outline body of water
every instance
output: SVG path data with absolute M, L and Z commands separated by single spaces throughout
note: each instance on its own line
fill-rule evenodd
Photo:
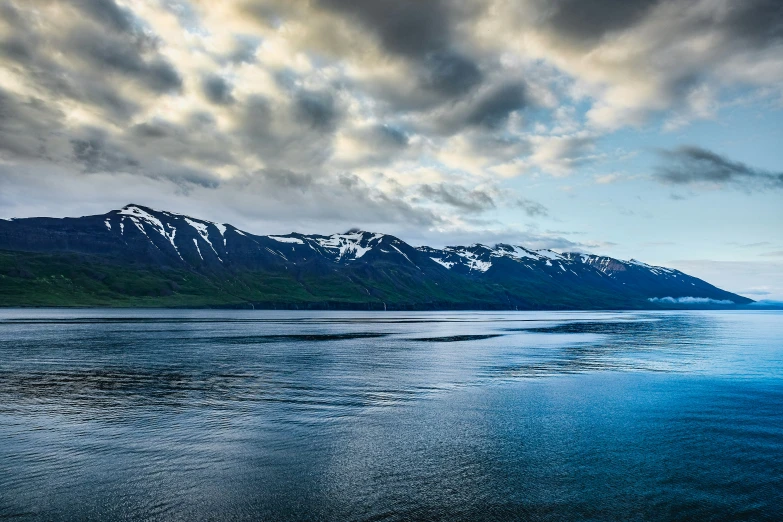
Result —
M 0 310 L 0 519 L 37 520 L 735 520 L 783 520 L 783 312 L 409 313 L 123 310 Z

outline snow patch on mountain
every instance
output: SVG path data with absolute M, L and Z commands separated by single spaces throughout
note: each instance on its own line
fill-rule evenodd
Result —
M 288 260 L 281 252 L 277 251 L 275 251 L 267 247 L 264 247 L 266 251 L 267 251 L 271 254 L 280 257 L 285 260 L 288 261 Z
M 448 269 L 450 269 L 457 263 L 453 262 L 450 262 L 439 259 L 434 257 L 430 257 L 430 259 L 443 266 Z
M 496 245 L 493 249 L 493 255 L 500 257 L 499 256 L 511 257 L 517 259 L 531 258 L 532 259 L 538 259 L 538 257 L 532 252 L 519 246 L 507 245 Z
M 225 233 L 227 229 L 226 225 L 222 224 L 214 223 L 215 228 L 216 227 L 223 238 L 223 243 L 225 249 L 226 246 L 226 238 Z
M 204 223 L 195 221 L 189 218 L 184 217 L 185 221 L 192 227 L 196 230 L 199 235 L 204 239 L 213 251 L 218 258 L 219 262 L 223 262 L 214 246 L 209 238 L 208 229 L 208 225 Z M 214 225 L 214 223 L 209 223 Z
M 143 224 L 149 225 L 160 234 L 171 244 L 179 258 L 184 261 L 178 248 L 175 243 L 176 228 L 168 223 L 164 224 L 161 220 L 157 218 L 148 212 L 134 205 L 128 205 L 117 213 L 122 216 L 121 225 L 121 232 L 124 233 L 124 226 L 122 222 L 127 218 L 131 220 L 142 233 L 157 247 L 146 232 Z M 169 231 L 165 230 L 168 226 Z M 107 225 L 110 225 L 107 219 Z
M 551 250 L 547 249 L 540 249 L 533 252 L 538 255 L 547 258 L 551 260 L 559 260 L 563 259 L 563 256 Z
M 193 238 L 193 241 L 199 255 L 202 260 L 204 259 L 202 254 L 201 253 L 200 248 L 198 244 L 198 242 L 196 238 Z
M 393 248 L 399 253 L 403 256 L 404 256 L 406 260 L 407 260 L 412 264 L 421 270 L 410 258 L 395 245 L 391 245 L 392 249 Z
M 157 218 L 137 206 L 128 205 L 130 206 L 123 207 L 118 213 L 120 215 L 129 216 L 133 219 L 137 219 L 139 218 L 150 223 L 154 227 L 162 231 L 163 229 L 163 223 Z
M 664 267 L 650 265 L 634 259 L 629 259 L 626 263 L 648 269 L 649 270 L 657 275 L 661 275 L 661 272 L 672 274 L 676 277 L 676 273 L 672 270 Z
M 127 205 L 116 213 L 122 217 L 120 224 L 122 233 L 124 234 L 124 219 L 129 219 L 149 238 L 143 225 L 149 225 L 165 238 L 172 246 L 181 260 L 181 254 L 175 243 L 176 228 L 170 223 L 165 223 L 146 210 L 136 205 Z M 197 232 L 197 233 L 210 247 L 221 262 L 223 261 L 209 237 L 209 225 L 214 226 L 223 238 L 223 247 L 226 248 L 226 237 L 227 225 L 200 220 L 195 220 L 189 217 L 179 214 L 168 212 L 158 212 L 167 218 L 182 219 Z
M 283 243 L 304 244 L 304 243 L 305 242 L 298 238 L 293 237 L 275 236 L 266 236 L 269 238 L 276 241 Z
M 346 259 L 349 254 L 353 254 L 351 259 L 359 259 L 376 246 L 383 238 L 384 234 L 374 234 L 368 238 L 369 233 L 359 231 L 340 234 L 335 234 L 325 237 L 314 237 L 311 240 L 321 247 L 328 250 L 337 251 L 337 260 Z
M 470 270 L 475 270 L 481 272 L 486 272 L 492 265 L 491 261 L 487 261 L 481 260 L 476 252 L 468 249 L 459 249 L 459 247 L 447 247 L 445 250 L 458 256 L 462 257 Z M 475 249 L 485 249 L 485 246 L 476 244 L 471 247 Z
M 168 239 L 170 243 L 181 260 L 185 261 L 184 260 L 178 248 L 175 243 L 176 230 L 177 229 L 169 225 L 171 230 L 169 234 L 164 232 L 164 236 Z
M 493 259 L 506 258 L 516 261 L 528 268 L 532 268 L 526 261 L 547 261 L 548 266 L 552 266 L 551 260 L 563 261 L 568 259 L 565 255 L 546 249 L 532 251 L 520 246 L 505 244 L 497 244 L 491 247 L 481 244 L 474 244 L 468 247 L 460 246 L 447 247 L 443 250 L 438 250 L 427 247 L 421 247 L 417 249 L 427 254 L 434 261 L 450 269 L 457 265 L 462 265 L 473 271 L 487 272 L 493 265 Z M 463 261 L 452 261 L 447 259 L 452 256 L 459 256 Z
M 132 217 L 130 219 L 134 224 L 143 234 L 149 238 L 148 234 L 147 233 L 141 224 L 138 220 Z

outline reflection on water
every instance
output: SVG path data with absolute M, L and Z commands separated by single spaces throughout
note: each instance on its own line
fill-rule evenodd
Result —
M 390 519 L 627 519 L 656 520 L 782 518 L 783 489 L 783 315 L 777 312 L 557 313 L 327 313 L 215 311 L 108 311 L 4 310 L 0 320 L 0 516 L 34 520 Z

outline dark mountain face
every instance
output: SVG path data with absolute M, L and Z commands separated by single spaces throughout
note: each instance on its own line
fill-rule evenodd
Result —
M 135 205 L 101 215 L 76 218 L 28 218 L 0 222 L 0 305 L 218 306 L 433 309 L 444 308 L 517 309 L 663 308 L 685 304 L 710 305 L 747 304 L 751 300 L 722 290 L 676 270 L 593 255 L 527 249 L 511 245 L 434 248 L 413 247 L 393 236 L 353 230 L 343 234 L 258 236 L 234 227 Z

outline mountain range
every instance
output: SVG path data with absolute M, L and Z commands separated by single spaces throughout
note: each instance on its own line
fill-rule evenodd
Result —
M 732 306 L 752 303 L 750 299 L 723 290 L 677 270 L 590 254 L 529 249 L 509 244 L 458 246 L 442 248 L 414 247 L 393 236 L 357 230 L 331 235 L 256 235 L 231 226 L 137 205 L 129 205 L 105 214 L 73 218 L 31 218 L 0 220 L 0 306 L 109 306 L 220 307 L 330 309 L 520 309 L 655 309 L 659 308 Z

